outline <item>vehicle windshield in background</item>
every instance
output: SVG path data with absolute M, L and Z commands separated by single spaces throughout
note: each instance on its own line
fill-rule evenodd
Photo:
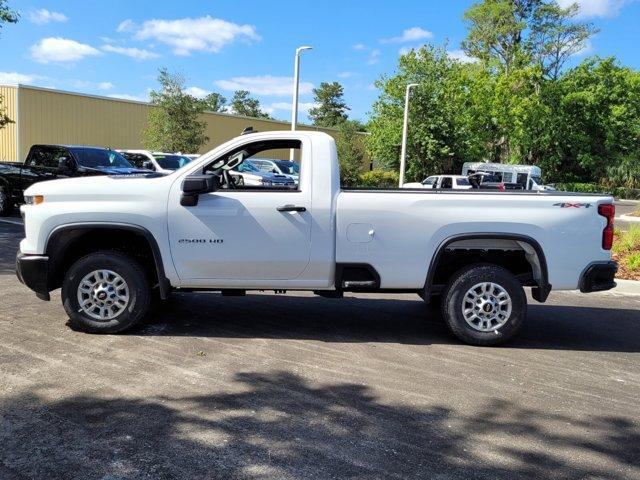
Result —
M 255 166 L 252 163 L 248 162 L 244 162 L 232 169 L 234 170 L 241 173 L 245 172 L 258 173 L 262 174 L 264 172 L 262 172 Z
M 154 155 L 154 157 L 157 162 L 162 169 L 172 170 L 176 170 L 191 162 L 192 159 L 188 157 L 180 155 Z
M 300 169 L 298 164 L 294 162 L 290 161 L 279 160 L 275 162 L 282 172 L 282 173 L 286 174 L 295 175 L 299 174 Z
M 125 168 L 136 168 L 118 152 L 109 150 L 89 148 L 84 148 L 79 151 L 79 159 L 82 166 L 93 168 L 108 168 L 112 167 Z
M 470 185 L 470 182 L 465 178 L 457 178 L 456 181 L 457 185 L 462 186 L 466 186 Z
M 538 185 L 542 185 L 544 184 L 542 178 L 537 176 L 531 176 L 530 179 Z

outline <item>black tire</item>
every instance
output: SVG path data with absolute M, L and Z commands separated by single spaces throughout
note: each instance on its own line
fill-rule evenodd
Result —
M 9 194 L 5 187 L 0 187 L 0 216 L 7 216 L 11 214 L 13 210 L 13 203 Z
M 527 301 L 525 292 L 521 285 L 514 275 L 504 268 L 491 264 L 477 264 L 462 269 L 452 276 L 444 292 L 441 309 L 443 318 L 451 332 L 460 340 L 471 345 L 490 346 L 502 344 L 518 333 L 527 314 Z M 463 312 L 463 304 L 466 294 L 473 287 L 484 282 L 490 282 L 496 284 L 504 290 L 510 298 L 511 304 L 511 312 L 501 326 L 492 326 L 491 321 L 487 320 L 487 328 L 496 328 L 491 331 L 480 331 L 477 327 L 473 327 L 465 319 Z M 478 312 L 483 313 L 482 308 L 478 305 Z M 488 297 L 489 301 L 494 298 L 490 293 Z M 499 320 L 493 320 L 495 324 Z
M 79 259 L 70 268 L 66 274 L 63 282 L 61 294 L 63 306 L 70 319 L 71 326 L 75 329 L 90 333 L 104 333 L 108 334 L 122 332 L 139 323 L 149 313 L 151 293 L 148 280 L 141 266 L 132 258 L 117 252 L 103 251 L 90 254 Z M 78 289 L 80 284 L 85 276 L 96 270 L 109 270 L 119 275 L 126 283 L 128 290 L 128 302 L 125 307 L 112 318 L 100 320 L 92 317 L 80 307 L 78 299 Z

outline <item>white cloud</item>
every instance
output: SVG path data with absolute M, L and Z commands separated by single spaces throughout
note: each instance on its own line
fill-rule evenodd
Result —
M 477 63 L 479 59 L 472 57 L 468 56 L 463 50 L 457 49 L 459 50 L 453 50 L 447 52 L 448 57 L 454 60 L 456 60 L 462 63 Z
M 147 102 L 148 100 L 148 95 L 146 94 L 137 95 L 122 93 L 115 93 L 113 94 L 109 94 L 108 97 L 118 99 L 137 101 Z
M 36 75 L 24 74 L 16 72 L 0 72 L 0 84 L 25 84 L 32 83 L 40 77 Z
M 144 60 L 156 58 L 160 57 L 160 55 L 154 52 L 145 49 L 141 49 L 130 47 L 124 47 L 107 44 L 102 46 L 102 50 L 108 52 L 115 53 L 127 56 L 136 59 L 140 60 Z
M 579 7 L 579 17 L 585 18 L 594 17 L 611 17 L 617 15 L 621 9 L 630 0 L 557 0 L 559 5 L 564 8 L 570 7 L 573 3 L 577 3 Z
M 116 31 L 119 32 L 124 32 L 131 31 L 135 28 L 135 23 L 130 19 L 126 19 L 123 21 L 117 26 Z
M 340 72 L 336 75 L 340 78 L 349 78 L 355 75 L 355 72 L 345 71 L 344 72 Z
M 373 49 L 369 54 L 366 63 L 368 65 L 373 65 L 379 62 L 381 52 L 377 49 Z
M 35 24 L 39 25 L 43 25 L 52 22 L 66 22 L 68 19 L 68 17 L 62 13 L 50 11 L 46 9 L 39 9 L 28 12 L 28 17 L 29 21 Z
M 272 111 L 278 110 L 291 111 L 292 107 L 291 102 L 275 102 L 270 104 L 266 107 Z M 316 107 L 318 105 L 313 102 L 299 102 L 298 105 L 299 111 L 306 114 L 312 108 Z
M 126 20 L 118 26 L 118 31 L 135 31 L 134 38 L 140 40 L 152 39 L 170 46 L 176 55 L 188 55 L 195 51 L 219 52 L 223 47 L 237 40 L 248 42 L 261 40 L 254 26 L 246 24 L 241 25 L 208 16 L 203 17 L 172 20 L 154 19 L 145 21 L 141 26 L 137 26 L 130 20 Z
M 193 96 L 194 97 L 202 99 L 211 93 L 210 91 L 206 90 L 196 86 L 192 86 L 185 89 L 185 93 L 186 93 Z
M 256 95 L 265 95 L 284 96 L 292 94 L 293 79 L 290 77 L 263 75 L 264 76 L 244 77 L 235 77 L 225 80 L 218 80 L 213 83 L 224 90 L 232 91 L 237 90 L 247 90 Z M 310 94 L 314 86 L 311 82 L 300 82 L 299 87 L 299 94 Z
M 99 50 L 89 45 L 77 42 L 73 40 L 57 37 L 51 37 L 43 39 L 31 46 L 30 50 L 32 58 L 39 63 L 64 62 L 71 62 L 79 60 L 89 56 L 94 56 L 100 54 Z
M 98 83 L 97 88 L 101 90 L 110 90 L 114 88 L 114 84 L 110 83 L 112 82 L 104 81 L 106 82 L 102 82 Z
M 362 44 L 363 43 L 354 44 L 352 48 L 357 51 L 361 51 L 367 49 L 366 45 Z
M 381 43 L 404 43 L 417 41 L 427 39 L 433 38 L 433 33 L 429 31 L 423 29 L 419 27 L 413 27 L 403 31 L 402 35 L 395 37 L 380 40 Z

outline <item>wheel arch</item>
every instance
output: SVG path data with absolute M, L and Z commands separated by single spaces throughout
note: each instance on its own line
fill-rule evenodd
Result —
M 538 241 L 531 237 L 526 235 L 510 233 L 492 232 L 479 232 L 475 233 L 458 234 L 450 236 L 445 239 L 440 243 L 431 259 L 423 289 L 421 294 L 427 302 L 434 291 L 434 278 L 439 265 L 448 248 L 453 244 L 459 242 L 478 240 L 504 240 L 517 242 L 522 248 L 531 266 L 535 281 L 535 285 L 532 289 L 532 295 L 534 299 L 540 302 L 544 302 L 548 296 L 552 286 L 548 282 L 548 270 L 546 258 L 543 250 Z M 535 256 L 537 264 L 532 263 L 530 256 Z M 473 248 L 471 245 L 468 250 L 480 250 L 481 248 Z
M 129 236 L 133 235 L 142 238 L 151 252 L 153 269 L 153 279 L 157 280 L 160 296 L 163 300 L 168 297 L 171 289 L 170 281 L 166 277 L 160 249 L 154 235 L 147 229 L 138 225 L 110 222 L 84 222 L 60 225 L 50 232 L 45 243 L 44 253 L 53 261 L 49 268 L 50 282 L 54 282 L 50 289 L 56 288 L 56 277 L 60 268 L 64 268 L 65 254 L 60 256 L 60 252 L 66 252 L 84 238 L 95 233 L 108 231 L 115 232 L 126 232 Z

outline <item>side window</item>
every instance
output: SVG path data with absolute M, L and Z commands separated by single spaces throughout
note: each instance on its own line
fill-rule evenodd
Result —
M 516 183 L 525 186 L 527 183 L 528 174 L 526 173 L 518 173 Z
M 32 154 L 30 156 L 29 165 L 51 168 L 58 168 L 59 160 L 64 157 L 65 158 L 71 159 L 71 155 L 66 148 L 54 146 L 40 146 L 33 149 Z
M 451 189 L 453 185 L 452 184 L 452 178 L 450 177 L 442 177 L 440 188 L 445 189 Z
M 294 163 L 299 166 L 302 152 L 301 147 L 301 142 L 297 140 L 266 140 L 246 144 L 214 160 L 204 167 L 203 172 L 216 174 L 220 176 L 220 181 L 223 189 L 253 191 L 257 190 L 270 191 L 294 191 L 299 189 L 298 183 L 291 176 L 272 172 L 273 167 L 271 162 L 275 160 L 289 160 L 293 149 Z
M 431 186 L 435 183 L 436 177 L 429 177 L 422 183 L 426 186 Z

